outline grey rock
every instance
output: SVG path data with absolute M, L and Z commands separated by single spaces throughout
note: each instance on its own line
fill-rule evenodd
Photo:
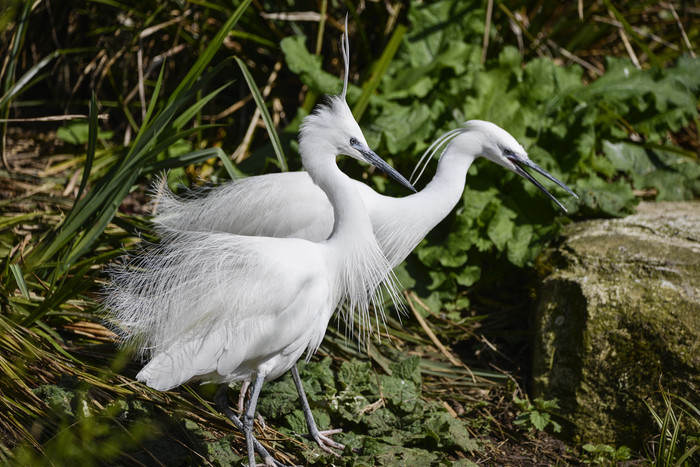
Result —
M 548 399 L 558 398 L 564 416 L 573 423 L 566 425 L 568 435 L 577 441 L 623 445 L 638 448 L 647 437 L 658 432 L 644 399 L 664 416 L 659 388 L 684 397 L 700 408 L 700 202 L 671 203 L 640 203 L 637 214 L 622 219 L 594 220 L 567 225 L 560 245 L 545 251 L 538 261 L 537 268 L 542 280 L 536 312 L 534 337 L 533 396 Z

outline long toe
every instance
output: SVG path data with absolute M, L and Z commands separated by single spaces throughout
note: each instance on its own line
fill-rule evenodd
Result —
M 262 415 L 258 413 L 256 417 L 256 419 L 260 425 L 263 430 L 267 429 L 266 428 L 266 424 L 264 419 Z
M 334 441 L 321 433 L 319 433 L 318 436 L 314 437 L 315 440 L 321 448 L 321 449 L 325 451 L 333 454 L 337 457 L 340 457 L 340 455 L 331 449 L 336 449 L 341 451 L 345 449 L 345 445 Z M 330 431 L 336 431 L 335 429 Z
M 327 430 L 321 431 L 317 430 L 313 433 L 302 435 L 296 434 L 298 436 L 309 439 L 313 439 L 323 451 L 330 453 L 337 457 L 341 456 L 332 449 L 343 451 L 346 446 L 328 437 L 342 432 L 342 429 L 334 429 L 330 430 Z

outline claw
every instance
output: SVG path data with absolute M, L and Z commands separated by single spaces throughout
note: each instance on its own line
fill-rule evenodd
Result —
M 322 431 L 316 430 L 315 433 L 305 434 L 295 434 L 298 436 L 303 438 L 316 440 L 315 441 L 323 451 L 330 453 L 339 458 L 341 456 L 332 449 L 336 449 L 342 451 L 345 449 L 345 445 L 337 442 L 328 437 L 334 434 L 341 433 L 343 429 L 333 429 L 331 430 L 326 430 Z

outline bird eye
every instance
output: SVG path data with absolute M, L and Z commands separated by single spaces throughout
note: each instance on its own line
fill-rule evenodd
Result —
M 356 138 L 352 137 L 351 137 L 349 141 L 350 146 L 355 146 L 359 144 L 359 142 Z
M 503 151 L 503 155 L 507 157 L 515 155 L 514 154 L 514 152 L 509 148 L 504 148 Z

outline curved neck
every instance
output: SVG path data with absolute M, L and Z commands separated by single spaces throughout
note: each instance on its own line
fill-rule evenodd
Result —
M 312 180 L 324 191 L 333 207 L 334 215 L 334 222 L 333 229 L 327 240 L 329 242 L 349 242 L 354 238 L 373 238 L 371 234 L 372 230 L 370 219 L 365 207 L 354 186 L 351 179 L 338 168 L 335 158 L 336 149 L 318 138 L 310 138 L 311 142 L 305 139 L 300 142 L 300 152 L 302 156 L 302 162 Z M 319 157 L 320 153 L 325 155 Z
M 430 203 L 421 211 L 431 219 L 430 230 L 446 217 L 459 201 L 463 193 L 466 181 L 466 175 L 472 163 L 479 155 L 478 145 L 469 136 L 469 132 L 459 136 L 459 141 L 454 140 L 450 142 L 439 159 L 435 175 L 427 185 L 418 193 L 411 196 L 419 198 L 423 202 Z
M 468 169 L 480 152 L 481 146 L 467 134 L 459 135 L 460 142 L 453 140 L 447 147 L 440 158 L 436 172 L 431 181 L 418 193 L 402 198 L 382 197 L 382 203 L 373 213 L 376 235 L 392 267 L 400 264 L 430 231 L 445 218 L 460 200 L 464 190 Z

